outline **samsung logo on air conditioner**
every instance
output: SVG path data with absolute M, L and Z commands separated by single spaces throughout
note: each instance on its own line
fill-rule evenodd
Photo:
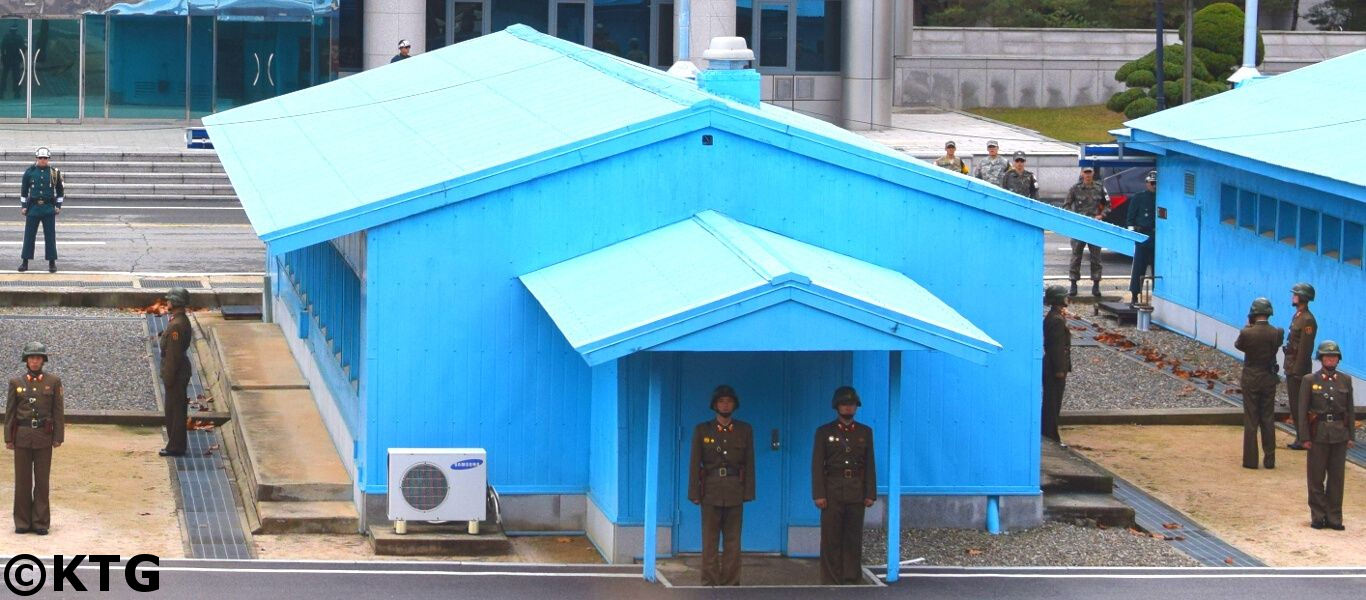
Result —
M 481 459 L 467 459 L 452 464 L 450 467 L 453 470 L 469 470 L 481 466 L 485 462 Z

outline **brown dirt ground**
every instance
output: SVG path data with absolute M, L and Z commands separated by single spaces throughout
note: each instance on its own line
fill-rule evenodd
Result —
M 162 557 L 184 557 L 182 539 L 166 459 L 156 456 L 164 443 L 157 429 L 94 425 L 69 425 L 66 430 L 65 443 L 54 451 L 51 496 L 52 523 L 49 536 L 16 535 L 9 517 L 0 528 L 0 554 L 28 553 L 40 556 L 83 554 L 122 554 L 152 553 Z M 8 518 L 14 499 L 12 452 L 7 450 L 3 452 L 5 464 L 0 469 L 0 509 Z
M 254 538 L 258 559 L 282 559 L 291 558 L 321 560 L 436 560 L 447 561 L 599 564 L 604 560 L 585 536 L 540 536 L 512 537 L 512 554 L 483 557 L 456 556 L 413 557 L 374 555 L 367 537 L 359 535 L 299 534 L 295 535 L 256 535 Z
M 1366 527 L 1366 471 L 1348 462 L 1343 510 L 1347 532 L 1310 529 L 1305 469 L 1306 453 L 1283 448 L 1292 438 L 1278 431 L 1277 469 L 1271 470 L 1241 468 L 1242 427 L 1223 426 L 1088 426 L 1064 428 L 1063 438 L 1078 451 L 1199 522 L 1221 538 L 1272 566 L 1366 566 L 1366 544 L 1362 543 L 1361 528 Z

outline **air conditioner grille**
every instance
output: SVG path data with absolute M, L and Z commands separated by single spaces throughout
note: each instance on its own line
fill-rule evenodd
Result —
M 420 463 L 412 466 L 404 473 L 400 486 L 403 499 L 408 505 L 417 510 L 428 511 L 440 506 L 445 500 L 449 490 L 449 486 L 445 474 L 437 467 L 429 463 Z

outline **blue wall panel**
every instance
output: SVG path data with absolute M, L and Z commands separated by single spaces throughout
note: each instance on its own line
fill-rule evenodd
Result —
M 376 356 L 368 395 L 370 460 L 381 460 L 387 446 L 488 446 L 494 484 L 525 490 L 585 490 L 588 486 L 591 372 L 515 277 L 713 209 L 747 223 L 907 274 L 966 316 L 1006 347 L 983 367 L 926 352 L 909 353 L 905 479 L 908 491 L 967 493 L 991 488 L 1036 493 L 1041 320 L 1042 234 L 1037 229 L 721 131 L 707 129 L 369 230 L 369 350 Z M 623 395 L 644 397 L 631 380 L 640 367 L 634 357 L 623 362 Z M 631 425 L 623 465 L 639 460 L 642 438 Z M 636 484 L 623 488 L 621 513 L 637 510 Z M 365 476 L 368 490 L 383 489 L 383 473 Z M 629 408 L 623 418 L 633 424 L 644 418 Z M 702 133 L 714 136 L 713 147 L 700 144 Z

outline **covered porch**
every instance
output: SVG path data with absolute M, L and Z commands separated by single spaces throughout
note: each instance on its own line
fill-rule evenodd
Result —
M 639 553 L 645 578 L 654 580 L 658 553 L 696 552 L 699 544 L 697 509 L 679 497 L 688 473 L 685 430 L 710 416 L 705 395 L 714 384 L 731 383 L 742 397 L 736 417 L 753 425 L 755 433 L 757 498 L 746 509 L 744 551 L 810 556 L 817 512 L 810 500 L 811 431 L 834 417 L 828 402 L 835 387 L 858 381 L 878 381 L 863 397 L 866 408 L 882 416 L 874 421 L 877 458 L 887 496 L 885 525 L 890 532 L 901 529 L 902 453 L 902 406 L 917 399 L 903 382 L 917 352 L 938 352 L 983 365 L 1001 345 L 925 288 L 898 272 L 742 223 L 710 210 L 688 219 L 520 277 L 565 338 L 593 369 L 589 497 L 614 526 L 639 526 Z M 888 535 L 888 580 L 896 580 L 900 552 L 898 535 Z

